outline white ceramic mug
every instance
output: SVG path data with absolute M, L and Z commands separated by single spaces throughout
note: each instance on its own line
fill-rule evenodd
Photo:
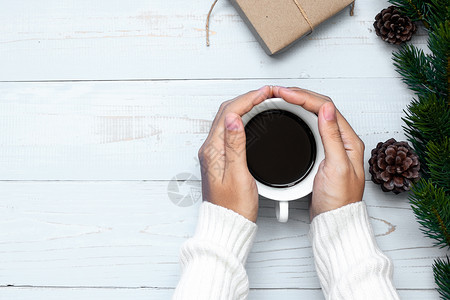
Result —
M 323 145 L 322 144 L 318 128 L 318 120 L 317 116 L 298 105 L 291 104 L 280 98 L 273 98 L 266 100 L 252 108 L 248 113 L 242 116 L 244 126 L 256 115 L 264 111 L 275 109 L 291 112 L 299 117 L 307 124 L 314 136 L 316 147 L 316 154 L 314 163 L 312 168 L 305 178 L 293 186 L 281 188 L 272 187 L 264 184 L 255 179 L 257 186 L 259 195 L 276 201 L 275 211 L 278 221 L 283 222 L 287 222 L 289 214 L 289 201 L 303 198 L 312 192 L 314 178 L 318 170 L 320 162 L 325 158 Z

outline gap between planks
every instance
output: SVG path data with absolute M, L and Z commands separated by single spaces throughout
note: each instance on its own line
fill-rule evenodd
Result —
M 51 80 L 0 80 L 0 83 L 66 83 L 89 82 L 150 82 L 179 81 L 254 81 L 261 80 L 259 81 L 270 80 L 335 80 L 376 79 L 402 79 L 402 76 L 389 76 L 385 77 L 377 76 L 372 77 L 370 76 L 360 76 L 356 77 L 287 77 L 275 77 L 241 78 L 238 77 L 234 78 L 165 78 L 156 78 L 134 79 L 73 79 Z
M 43 289 L 119 289 L 142 290 L 175 290 L 175 287 L 166 287 L 144 286 L 139 286 L 135 287 L 129 286 L 47 286 L 43 285 L 39 286 L 29 285 L 0 285 L 0 289 L 28 288 Z M 294 288 L 288 287 L 286 288 L 250 288 L 251 291 L 269 291 L 286 290 L 303 291 L 301 290 L 310 291 L 320 291 L 322 288 Z M 397 288 L 398 291 L 434 291 L 434 288 L 414 288 L 416 289 L 408 288 Z
M 185 179 L 177 180 L 173 180 L 175 179 L 167 180 L 168 179 L 154 180 L 57 180 L 48 179 L 44 180 L 0 180 L 0 183 L 6 182 L 11 183 L 17 182 L 18 183 L 32 183 L 36 182 L 39 183 L 43 183 L 47 182 L 50 183 L 63 182 L 61 183 L 68 182 L 89 183 L 93 183 L 114 182 L 129 182 L 133 183 L 144 182 L 169 182 L 173 181 L 184 182 L 188 180 L 183 180 Z M 190 180 L 188 181 L 194 182 L 201 182 L 201 180 Z M 371 182 L 371 180 L 367 179 L 366 178 L 365 182 Z

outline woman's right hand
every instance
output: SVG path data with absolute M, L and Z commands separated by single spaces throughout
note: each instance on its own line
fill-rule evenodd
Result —
M 325 158 L 320 164 L 319 169 L 314 181 L 312 200 L 310 208 L 310 220 L 322 213 L 336 209 L 351 203 L 357 202 L 362 200 L 365 182 L 364 171 L 364 144 L 354 131 L 350 125 L 335 107 L 330 98 L 310 91 L 298 88 L 287 88 L 275 86 L 273 89 L 273 96 L 281 98 L 290 103 L 302 106 L 305 109 L 318 115 L 318 126 L 325 152 Z

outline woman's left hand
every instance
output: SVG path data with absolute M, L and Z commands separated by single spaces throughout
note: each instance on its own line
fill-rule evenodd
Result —
M 264 86 L 261 89 L 249 92 L 234 99 L 222 103 L 218 112 L 213 122 L 208 136 L 198 153 L 201 169 L 203 199 L 212 203 L 232 210 L 253 222 L 256 222 L 258 210 L 258 194 L 255 180 L 250 173 L 247 166 L 246 155 L 246 140 L 244 128 L 241 117 L 248 112 L 256 105 L 267 99 L 272 97 L 272 87 Z

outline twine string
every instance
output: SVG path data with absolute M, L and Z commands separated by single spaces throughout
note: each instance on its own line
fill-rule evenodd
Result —
M 304 18 L 307 22 L 310 27 L 311 31 L 312 32 L 314 28 L 306 13 L 302 7 L 297 0 L 293 0 L 296 5 Z
M 219 0 L 215 0 L 211 6 L 207 16 L 206 25 L 206 44 L 208 48 L 210 46 L 209 35 L 209 29 L 210 17 L 212 12 L 214 8 L 214 7 L 218 1 Z

